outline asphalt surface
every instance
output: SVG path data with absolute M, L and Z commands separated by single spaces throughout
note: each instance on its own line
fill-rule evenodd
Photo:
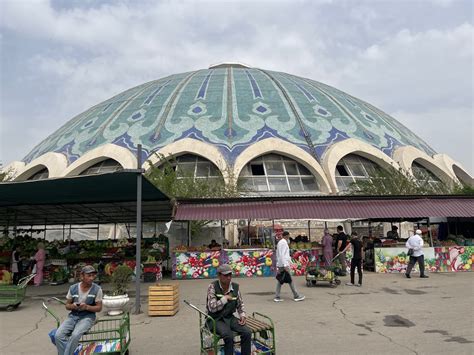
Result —
M 277 354 L 440 354 L 448 352 L 459 354 L 474 354 L 473 302 L 474 298 L 474 273 L 460 273 L 430 274 L 430 279 L 421 279 L 416 276 L 408 280 L 402 275 L 386 275 L 365 273 L 362 288 L 346 286 L 347 277 L 342 278 L 342 284 L 335 289 L 325 285 L 307 288 L 303 277 L 295 278 L 297 287 L 307 298 L 302 302 L 293 302 L 289 287 L 285 284 L 282 289 L 283 302 L 277 303 L 273 302 L 276 281 L 272 278 L 233 279 L 240 284 L 247 312 L 257 311 L 271 317 L 275 323 Z M 198 313 L 181 301 L 186 300 L 204 310 L 208 280 L 193 280 L 179 281 L 165 280 L 161 283 L 180 283 L 180 311 L 174 317 L 147 317 L 147 296 L 148 284 L 142 284 L 142 314 L 131 316 L 131 354 L 199 354 Z M 41 309 L 42 299 L 53 296 L 65 297 L 68 285 L 55 286 L 29 287 L 26 298 L 17 310 L 12 312 L 0 310 L 0 354 L 56 354 L 55 348 L 50 342 L 47 334 L 55 325 L 54 320 Z M 53 309 L 64 317 L 67 313 L 61 306 L 52 305 Z

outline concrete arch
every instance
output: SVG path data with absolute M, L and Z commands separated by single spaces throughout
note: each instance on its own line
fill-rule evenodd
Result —
M 310 171 L 316 179 L 321 190 L 321 192 L 327 193 L 331 193 L 331 188 L 329 183 L 322 168 L 315 158 L 305 151 L 292 143 L 276 138 L 269 138 L 257 142 L 251 145 L 242 152 L 237 158 L 234 164 L 233 172 L 236 177 L 240 176 L 241 171 L 245 165 L 254 159 L 265 154 L 276 153 L 290 158 L 300 163 L 310 170 Z
M 450 184 L 456 179 L 455 175 L 452 172 L 445 170 L 445 166 L 439 165 L 437 161 L 424 152 L 412 146 L 404 146 L 396 149 L 393 155 L 394 160 L 399 164 L 401 168 L 407 171 L 412 174 L 412 166 L 415 161 L 424 167 L 445 183 Z
M 330 183 L 333 190 L 339 192 L 336 182 L 335 175 L 336 166 L 343 157 L 349 154 L 355 154 L 361 156 L 370 160 L 379 166 L 387 170 L 391 168 L 399 169 L 399 164 L 385 154 L 380 150 L 369 144 L 354 138 L 350 138 L 333 144 L 323 155 L 322 166 Z
M 126 148 L 118 146 L 114 144 L 106 144 L 87 152 L 68 167 L 67 169 L 63 171 L 62 176 L 74 176 L 78 175 L 86 169 L 99 162 L 108 159 L 112 159 L 116 161 L 125 169 L 136 169 L 137 161 L 135 155 Z
M 23 181 L 27 180 L 35 174 L 44 168 L 48 169 L 49 178 L 59 177 L 66 168 L 67 166 L 67 158 L 62 154 L 54 152 L 48 152 L 35 159 L 29 163 L 25 165 L 23 169 L 17 173 L 19 174 L 13 179 L 16 181 Z
M 151 166 L 156 165 L 160 163 L 160 156 L 168 157 L 171 156 L 177 156 L 185 154 L 193 154 L 205 158 L 214 164 L 220 171 L 224 179 L 225 183 L 229 183 L 230 179 L 229 172 L 230 170 L 223 155 L 221 153 L 215 146 L 207 143 L 190 138 L 185 138 L 169 144 L 159 150 L 148 159 L 142 166 L 145 170 L 149 170 Z
M 445 154 L 437 154 L 432 157 L 438 165 L 441 166 L 452 175 L 453 179 L 457 182 L 462 182 L 460 183 L 466 184 L 470 186 L 474 186 L 474 179 L 460 163 L 454 160 L 449 156 Z

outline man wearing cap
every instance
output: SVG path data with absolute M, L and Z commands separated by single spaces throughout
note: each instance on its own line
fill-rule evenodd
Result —
M 57 349 L 59 355 L 72 355 L 78 345 L 79 341 L 83 334 L 89 330 L 94 324 L 97 312 L 102 311 L 102 297 L 103 295 L 101 287 L 93 282 L 97 274 L 93 266 L 87 265 L 82 268 L 81 273 L 81 282 L 75 284 L 70 287 L 66 297 L 66 309 L 71 311 L 66 319 L 56 331 L 55 340 Z
M 294 297 L 294 301 L 298 302 L 304 300 L 306 296 L 299 295 L 290 276 L 289 277 L 291 259 L 288 245 L 289 233 L 288 231 L 284 231 L 281 238 L 278 242 L 276 250 L 277 268 L 277 273 L 281 273 L 286 271 L 290 280 L 289 284 L 292 291 Z M 280 298 L 281 284 L 277 279 L 277 284 L 274 302 L 281 302 L 284 300 Z
M 421 236 L 422 235 L 422 231 L 418 229 L 415 234 L 408 239 L 405 246 L 409 249 L 413 249 L 413 253 L 410 257 L 409 263 L 407 267 L 405 276 L 408 278 L 411 278 L 410 273 L 416 262 L 418 262 L 420 270 L 420 278 L 429 278 L 425 274 L 424 259 L 424 254 L 422 249 L 424 244 L 423 240 Z
M 241 355 L 251 355 L 251 330 L 245 326 L 246 322 L 246 315 L 238 283 L 231 282 L 232 270 L 228 264 L 222 264 L 217 269 L 218 275 L 218 279 L 209 285 L 207 295 L 207 309 L 209 316 L 213 318 L 216 322 L 216 333 L 220 335 L 224 341 L 224 349 L 225 355 L 234 355 L 234 331 L 240 335 L 241 345 Z M 237 311 L 240 319 L 238 319 L 233 315 Z M 212 330 L 212 323 L 208 322 L 208 327 Z

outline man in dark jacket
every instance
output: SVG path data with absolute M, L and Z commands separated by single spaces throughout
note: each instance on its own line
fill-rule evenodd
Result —
M 240 335 L 241 341 L 241 355 L 251 355 L 251 330 L 245 326 L 246 322 L 246 315 L 238 283 L 231 282 L 232 270 L 228 264 L 224 264 L 217 267 L 218 279 L 209 285 L 207 295 L 207 309 L 208 313 L 216 322 L 216 333 L 220 335 L 224 341 L 224 349 L 225 355 L 234 355 L 234 331 Z M 233 315 L 237 311 L 239 319 Z
M 87 265 L 82 268 L 81 273 L 81 282 L 71 286 L 66 297 L 66 309 L 71 311 L 66 319 L 57 330 L 55 336 L 56 347 L 59 355 L 72 355 L 78 345 L 79 341 L 83 334 L 89 330 L 95 324 L 96 313 L 102 310 L 102 288 L 93 282 L 97 274 L 93 266 Z
M 347 237 L 341 224 L 337 227 L 336 248 L 336 253 L 339 253 L 338 259 L 341 265 L 341 276 L 345 276 L 346 274 L 347 263 L 346 262 L 346 254 L 345 250 L 347 245 Z

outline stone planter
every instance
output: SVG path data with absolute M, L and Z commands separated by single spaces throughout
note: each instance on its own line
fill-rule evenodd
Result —
M 113 316 L 122 314 L 123 312 L 124 307 L 128 304 L 129 300 L 129 298 L 127 294 L 123 294 L 125 295 L 112 296 L 104 295 L 102 301 L 103 305 L 107 311 L 108 315 L 109 315 Z

